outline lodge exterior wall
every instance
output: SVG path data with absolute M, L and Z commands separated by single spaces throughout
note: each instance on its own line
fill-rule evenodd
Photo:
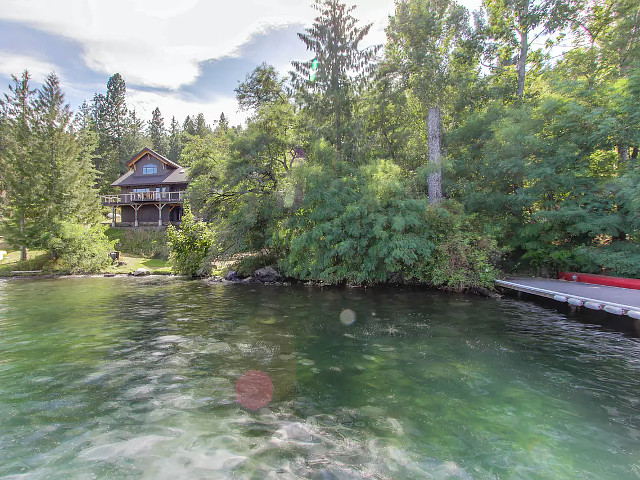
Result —
M 112 208 L 111 217 L 113 227 L 117 224 L 137 227 L 143 225 L 155 225 L 159 226 L 180 222 L 183 212 L 183 195 L 187 187 L 188 179 L 188 173 L 186 168 L 149 149 L 145 148 L 126 164 L 129 170 L 114 182 L 110 186 L 120 189 L 120 193 L 100 195 L 101 204 Z M 145 174 L 145 167 L 151 165 L 156 168 L 147 168 Z M 120 212 L 120 218 L 118 223 L 118 211 Z
M 158 208 L 154 205 L 142 205 L 138 211 L 138 224 L 151 224 L 158 225 Z M 179 221 L 177 209 L 182 210 L 182 207 L 177 207 L 173 209 L 166 205 L 162 210 L 162 223 L 166 224 L 170 222 L 174 223 Z M 120 206 L 121 216 L 121 223 L 133 225 L 135 220 L 135 213 L 133 207 L 129 206 Z

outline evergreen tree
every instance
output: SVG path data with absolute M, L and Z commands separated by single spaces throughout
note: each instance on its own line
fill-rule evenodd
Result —
M 44 168 L 48 163 L 50 174 L 46 199 L 43 204 L 39 220 L 44 237 L 54 230 L 54 225 L 63 218 L 68 204 L 67 199 L 69 193 L 76 194 L 68 189 L 68 183 L 76 174 L 75 170 L 76 142 L 71 127 L 72 116 L 69 105 L 64 103 L 64 95 L 60 87 L 59 80 L 55 74 L 51 73 L 46 78 L 42 87 L 38 92 L 35 102 L 36 115 L 33 132 L 34 150 L 33 155 Z M 42 243 L 47 243 L 45 238 Z
M 182 131 L 178 122 L 174 116 L 171 121 L 170 127 L 169 138 L 169 147 L 168 154 L 167 158 L 177 163 L 179 163 L 182 150 Z
M 21 260 L 27 260 L 27 248 L 38 246 L 40 234 L 37 218 L 40 214 L 42 205 L 47 192 L 48 178 L 34 156 L 34 141 L 33 130 L 35 121 L 34 98 L 35 92 L 29 84 L 30 76 L 26 69 L 20 78 L 12 76 L 12 83 L 9 87 L 9 93 L 5 95 L 3 105 L 6 116 L 3 125 L 4 146 L 1 161 L 3 186 L 6 190 L 3 217 L 3 230 L 5 238 L 11 245 L 19 246 L 21 253 Z
M 369 31 L 371 24 L 361 28 L 357 26 L 357 21 L 351 14 L 356 6 L 349 7 L 337 0 L 315 0 L 314 9 L 319 12 L 312 26 L 298 36 L 315 58 L 306 62 L 296 61 L 292 62 L 294 69 L 291 73 L 293 85 L 297 92 L 299 101 L 304 105 L 316 124 L 325 128 L 327 136 L 340 154 L 343 155 L 344 140 L 349 134 L 354 111 L 355 91 L 366 75 L 372 71 L 374 57 L 378 49 L 377 47 L 360 50 L 360 44 Z
M 122 160 L 123 164 L 134 154 L 140 151 L 147 143 L 147 139 L 145 135 L 144 121 L 138 116 L 135 109 L 129 110 L 126 127 L 126 131 L 121 149 L 123 156 Z
M 117 179 L 126 169 L 125 164 L 132 152 L 127 141 L 129 122 L 128 110 L 126 104 L 126 85 L 124 79 L 117 73 L 110 77 L 107 83 L 107 95 L 95 94 L 93 104 L 94 120 L 99 139 L 99 144 L 95 161 L 97 169 L 100 173 L 99 186 L 102 191 L 109 191 L 111 183 Z
M 184 133 L 191 135 L 196 135 L 196 128 L 193 119 L 189 116 L 187 116 L 184 121 L 183 124 L 182 129 Z
M 152 113 L 152 118 L 149 124 L 148 132 L 153 150 L 161 155 L 166 156 L 168 152 L 168 144 L 165 131 L 164 120 L 158 107 L 156 107 Z
M 222 112 L 219 119 L 217 123 L 216 130 L 221 132 L 225 135 L 227 133 L 229 128 L 229 124 L 224 112 Z
M 204 137 L 211 133 L 211 129 L 207 124 L 203 113 L 199 113 L 196 118 L 194 126 L 195 130 L 195 135 L 202 137 Z

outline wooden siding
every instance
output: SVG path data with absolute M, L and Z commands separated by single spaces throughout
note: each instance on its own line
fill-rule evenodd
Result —
M 154 205 L 142 205 L 138 211 L 138 220 L 139 224 L 150 224 L 157 225 L 158 221 L 158 208 Z M 174 208 L 167 204 L 162 210 L 162 220 L 163 224 L 171 222 L 177 222 L 181 219 L 182 210 L 182 206 L 174 206 Z M 134 224 L 135 216 L 133 207 L 129 206 L 120 206 L 121 218 L 121 222 L 133 225 Z

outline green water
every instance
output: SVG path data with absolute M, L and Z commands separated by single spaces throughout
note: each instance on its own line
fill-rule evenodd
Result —
M 556 312 L 524 302 L 487 299 L 409 290 L 348 290 L 295 287 L 216 286 L 163 278 L 85 278 L 0 282 L 0 477 L 27 479 L 103 478 L 182 479 L 214 478 L 279 479 L 307 478 L 318 479 L 619 479 L 640 478 L 640 341 L 573 321 Z M 255 412 L 237 403 L 236 383 L 252 370 L 270 377 L 274 392 L 269 404 Z M 350 320 L 347 308 L 357 319 L 351 326 L 340 321 Z

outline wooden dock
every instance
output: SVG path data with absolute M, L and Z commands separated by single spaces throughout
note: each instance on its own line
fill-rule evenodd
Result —
M 540 297 L 549 298 L 576 308 L 585 308 L 597 311 L 603 311 L 613 315 L 626 316 L 636 320 L 640 320 L 640 290 L 560 280 L 535 278 L 509 278 L 504 280 L 497 280 L 495 284 L 499 287 Z

